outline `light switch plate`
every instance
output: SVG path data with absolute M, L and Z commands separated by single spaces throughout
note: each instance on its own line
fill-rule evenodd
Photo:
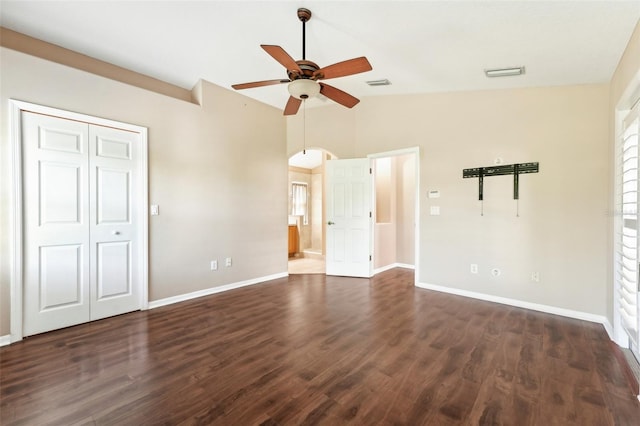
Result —
M 430 209 L 430 215 L 435 216 L 440 215 L 440 207 L 438 206 L 431 206 Z
M 159 215 L 159 206 L 157 205 L 151 205 L 150 208 L 150 214 L 153 215 Z

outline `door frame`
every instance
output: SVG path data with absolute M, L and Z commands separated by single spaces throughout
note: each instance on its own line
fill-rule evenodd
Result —
M 415 283 L 420 282 L 419 278 L 420 240 L 420 183 L 421 179 L 420 162 L 420 149 L 417 145 L 416 147 L 407 148 L 377 153 L 366 155 L 371 161 L 379 158 L 383 158 L 401 156 L 410 154 L 414 154 L 415 168 L 415 190 L 414 243 L 414 267 Z M 375 256 L 375 221 L 371 228 L 372 256 Z M 372 210 L 375 211 L 376 202 L 375 195 L 375 182 L 374 180 L 372 199 Z
M 21 116 L 22 111 L 30 112 L 72 120 L 139 133 L 141 137 L 141 154 L 139 159 L 141 199 L 138 201 L 141 214 L 141 222 L 140 226 L 143 252 L 141 262 L 141 310 L 148 310 L 148 167 L 148 128 L 140 126 L 87 115 L 17 100 L 9 99 L 9 106 L 10 136 L 12 164 L 12 191 L 10 195 L 12 206 L 10 213 L 10 235 L 13 241 L 10 245 L 10 344 L 23 339 L 23 246 L 24 233 L 23 224 L 22 137 Z

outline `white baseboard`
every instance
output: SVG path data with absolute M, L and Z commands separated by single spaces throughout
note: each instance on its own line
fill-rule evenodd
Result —
M 415 270 L 415 266 L 413 265 L 406 264 L 402 263 L 394 263 L 375 269 L 374 268 L 373 274 L 375 275 L 379 273 L 384 272 L 391 269 L 399 267 L 402 268 L 411 269 Z
M 416 283 L 416 287 L 457 295 L 481 300 L 503 304 L 537 311 L 587 321 L 602 324 L 611 340 L 613 334 L 611 324 L 605 316 L 567 309 L 508 298 L 481 293 L 449 287 L 432 284 L 422 283 Z
M 3 335 L 5 336 L 0 336 L 0 347 L 8 345 L 11 343 L 11 335 Z
M 614 337 L 613 328 L 610 322 L 607 318 L 603 316 L 603 320 L 602 324 L 610 339 L 611 340 L 614 342 L 615 342 Z
M 253 285 L 276 279 L 287 277 L 289 273 L 285 272 L 283 273 L 275 274 L 248 280 L 210 288 L 176 296 L 153 301 L 150 301 L 148 305 L 148 309 L 152 309 L 196 298 L 214 294 L 239 288 L 241 287 Z

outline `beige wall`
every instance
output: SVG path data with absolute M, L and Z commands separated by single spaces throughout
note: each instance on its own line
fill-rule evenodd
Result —
M 614 152 L 616 144 L 615 135 L 617 126 L 624 115 L 624 111 L 630 109 L 633 103 L 640 98 L 640 21 L 636 27 L 614 74 L 611 81 L 609 113 L 610 117 L 609 146 L 609 165 L 614 165 Z M 614 305 L 613 296 L 614 292 L 613 271 L 613 231 L 613 223 L 614 215 L 609 215 L 608 227 L 609 235 L 607 250 L 609 254 L 607 258 L 607 317 L 613 324 L 613 315 Z M 614 176 L 613 166 L 608 176 L 609 187 L 613 188 Z M 609 211 L 614 212 L 613 189 L 611 195 Z
M 606 315 L 607 212 L 609 199 L 608 174 L 608 107 L 609 85 L 595 85 L 467 92 L 367 98 L 350 111 L 338 106 L 307 110 L 307 127 L 313 125 L 319 133 L 307 132 L 307 144 L 328 148 L 340 158 L 363 157 L 369 154 L 420 146 L 420 235 L 419 282 L 443 286 L 601 315 Z M 508 163 L 540 161 L 540 173 L 521 177 L 520 217 L 516 217 L 516 205 L 512 198 L 512 179 L 507 176 L 486 178 L 484 216 L 480 216 L 480 206 L 477 200 L 477 179 L 462 179 L 463 168 L 492 165 L 498 155 Z M 350 130 L 339 143 L 332 139 L 335 127 Z M 299 127 L 301 117 L 288 117 L 289 134 Z M 425 193 L 435 189 L 441 191 L 441 199 L 428 200 Z M 429 216 L 429 207 L 436 204 L 441 208 L 441 216 Z M 479 265 L 480 273 L 474 276 L 468 272 L 471 262 Z M 500 268 L 503 274 L 496 279 L 490 275 L 491 268 Z M 532 271 L 540 274 L 540 283 L 531 282 Z
M 640 21 L 639 21 L 632 35 L 614 74 L 611 81 L 611 100 L 614 107 L 620 103 L 629 100 L 634 95 L 635 99 L 640 92 L 633 90 L 633 95 L 629 89 L 636 88 L 640 82 Z M 622 109 L 631 105 L 621 105 Z
M 160 206 L 160 216 L 150 217 L 149 244 L 150 297 L 152 301 L 222 285 L 287 272 L 286 198 L 287 166 L 285 124 L 279 110 L 206 82 L 199 84 L 202 106 L 155 93 L 3 48 L 0 52 L 0 91 L 2 110 L 1 178 L 0 239 L 0 336 L 9 334 L 9 212 L 12 207 L 9 199 L 11 160 L 9 156 L 8 98 L 16 99 L 148 127 L 149 131 L 149 202 Z M 209 271 L 209 260 L 233 257 L 233 267 Z
M 415 265 L 415 244 L 416 234 L 415 221 L 416 181 L 415 168 L 416 154 L 409 154 L 396 157 L 397 172 L 396 209 L 396 262 L 407 265 Z

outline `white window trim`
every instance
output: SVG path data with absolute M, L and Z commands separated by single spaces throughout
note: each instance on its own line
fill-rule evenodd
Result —
M 616 276 L 617 271 L 616 266 L 616 255 L 617 232 L 620 227 L 621 222 L 621 218 L 615 210 L 617 204 L 618 188 L 619 182 L 617 176 L 620 165 L 618 156 L 620 145 L 624 130 L 624 122 L 631 112 L 633 108 L 638 106 L 640 102 L 640 70 L 631 81 L 621 97 L 615 109 L 614 114 L 615 126 L 614 130 L 613 163 L 613 185 L 611 199 L 611 211 L 614 212 L 613 219 L 610 226 L 612 226 L 611 241 L 612 246 L 611 259 L 611 282 L 613 295 L 612 300 L 613 324 L 611 325 L 612 330 L 606 328 L 610 337 L 615 343 L 624 348 L 629 348 L 630 344 L 630 339 L 627 334 L 622 325 L 621 313 L 618 308 L 618 301 L 620 296 Z

